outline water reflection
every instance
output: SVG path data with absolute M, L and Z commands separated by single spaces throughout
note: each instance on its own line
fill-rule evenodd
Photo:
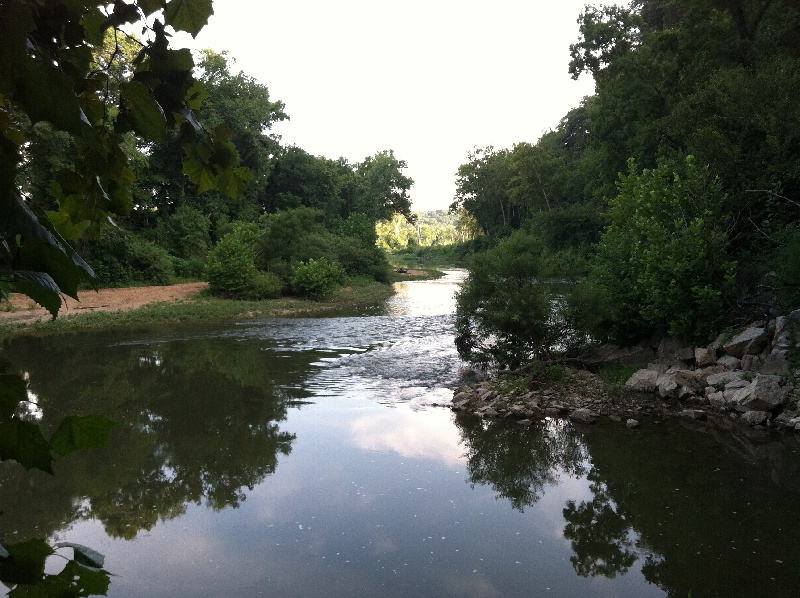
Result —
M 204 504 L 214 510 L 238 506 L 252 488 L 275 470 L 279 454 L 289 454 L 294 436 L 281 430 L 278 422 L 285 419 L 287 407 L 306 396 L 291 383 L 293 373 L 298 382 L 306 375 L 310 358 L 281 361 L 281 383 L 270 373 L 278 366 L 259 359 L 258 352 L 244 346 L 225 343 L 180 341 L 136 344 L 119 343 L 82 346 L 73 338 L 61 346 L 59 342 L 40 340 L 14 346 L 14 360 L 28 371 L 30 387 L 42 412 L 41 426 L 51 432 L 65 414 L 103 413 L 119 423 L 107 449 L 93 451 L 91 457 L 57 460 L 55 477 L 11 466 L 0 469 L 0 498 L 4 511 L 0 519 L 4 530 L 19 540 L 54 533 L 73 521 L 94 518 L 102 522 L 109 536 L 130 539 L 164 521 L 184 514 L 188 504 Z M 45 361 L 38 358 L 45 350 L 53 357 Z M 54 361 L 62 366 L 57 369 L 47 366 Z

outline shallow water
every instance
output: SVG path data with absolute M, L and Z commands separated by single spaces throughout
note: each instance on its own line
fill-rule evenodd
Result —
M 282 596 L 457 597 L 530 596 L 688 596 L 793 596 L 800 580 L 800 445 L 796 437 L 647 422 L 635 433 L 613 423 L 580 429 L 553 419 L 531 428 L 456 416 L 444 407 L 465 371 L 452 344 L 453 295 L 460 275 L 454 271 L 445 281 L 404 283 L 391 301 L 371 316 L 257 321 L 228 326 L 190 326 L 113 335 L 88 335 L 7 342 L 2 355 L 28 376 L 35 407 L 30 412 L 49 431 L 68 413 L 104 413 L 119 422 L 109 447 L 57 460 L 55 477 L 3 463 L 0 470 L 0 529 L 9 543 L 39 536 L 84 544 L 104 553 L 112 578 L 109 597 Z

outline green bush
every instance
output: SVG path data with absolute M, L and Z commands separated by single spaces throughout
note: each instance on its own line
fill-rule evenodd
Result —
M 294 267 L 291 284 L 292 291 L 297 295 L 314 299 L 319 299 L 329 296 L 342 283 L 343 277 L 342 271 L 338 265 L 329 261 L 325 257 L 318 260 L 311 259 Z
M 282 279 L 274 273 L 266 272 L 257 272 L 251 283 L 250 288 L 247 293 L 246 299 L 259 300 L 278 298 L 282 294 L 284 287 L 284 283 Z
M 228 296 L 234 298 L 246 298 L 252 290 L 254 282 L 259 273 L 255 265 L 255 253 L 252 242 L 249 238 L 246 230 L 234 230 L 234 232 L 225 235 L 209 253 L 206 262 L 206 277 L 213 293 Z
M 499 242 L 497 246 L 474 256 L 468 277 L 457 296 L 456 317 L 457 348 L 462 357 L 477 363 L 515 367 L 532 359 L 549 356 L 557 346 L 570 343 L 570 332 L 560 314 L 561 298 L 566 286 L 563 272 L 550 271 L 549 266 L 554 263 L 540 239 L 520 229 Z
M 735 262 L 728 256 L 728 240 L 725 228 L 725 198 L 719 180 L 710 176 L 707 168 L 697 167 L 692 157 L 688 157 L 683 165 L 663 161 L 656 169 L 637 174 L 635 162 L 629 161 L 629 173 L 620 177 L 617 197 L 610 201 L 609 224 L 600 242 L 588 285 L 596 288 L 589 292 L 604 298 L 601 304 L 611 311 L 595 321 L 610 324 L 611 338 L 623 342 L 634 342 L 656 330 L 664 329 L 673 335 L 700 342 L 706 342 L 713 337 L 724 318 L 734 287 Z M 609 330 L 589 330 L 595 334 L 603 334 Z
M 107 228 L 99 239 L 90 243 L 86 253 L 88 261 L 95 272 L 98 282 L 102 286 L 125 286 L 135 284 L 167 285 L 172 283 L 175 273 L 169 254 L 163 249 L 144 239 L 118 228 Z

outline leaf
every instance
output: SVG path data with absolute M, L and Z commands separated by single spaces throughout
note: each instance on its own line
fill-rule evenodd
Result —
M 35 539 L 11 545 L 6 546 L 10 556 L 4 559 L 0 559 L 0 580 L 7 585 L 18 584 L 35 584 L 43 579 L 46 558 L 54 553 L 53 549 L 45 542 L 39 539 Z
M 13 418 L 5 421 L 0 421 L 0 461 L 14 460 L 27 469 L 36 468 L 52 474 L 52 456 L 50 450 L 50 445 L 44 437 L 39 427 L 34 423 Z
M 166 6 L 164 15 L 166 24 L 171 26 L 176 29 L 188 32 L 195 38 L 199 32 L 207 23 L 209 18 L 213 13 L 212 0 L 170 0 Z
M 167 141 L 166 124 L 166 119 L 162 108 L 153 97 L 149 89 L 144 85 L 135 81 L 121 83 L 120 89 L 124 107 L 128 110 L 133 118 L 136 132 L 149 140 L 163 143 Z
M 21 271 L 15 271 L 14 274 L 18 277 L 13 283 L 16 291 L 25 294 L 37 303 L 48 310 L 55 319 L 62 305 L 62 298 L 61 290 L 50 275 L 43 272 Z
M 59 542 L 54 544 L 54 548 L 60 548 L 65 547 L 72 548 L 74 552 L 74 558 L 79 564 L 90 567 L 98 568 L 98 569 L 103 567 L 105 558 L 104 555 L 90 548 L 83 545 L 69 542 Z
M 118 424 L 101 415 L 92 415 L 88 416 L 69 416 L 64 419 L 51 437 L 50 445 L 54 451 L 63 456 L 67 455 L 75 451 L 106 446 L 108 445 L 111 430 Z
M 161 9 L 164 4 L 164 0 L 138 0 L 137 4 L 144 13 L 146 17 L 147 16 Z
M 109 572 L 102 570 L 97 570 L 82 565 L 76 560 L 72 560 L 67 563 L 65 568 L 55 577 L 67 583 L 67 588 L 70 592 L 69 596 L 80 597 L 86 597 L 96 595 L 107 595 L 110 582 Z
M 80 108 L 71 82 L 64 72 L 50 61 L 44 60 L 38 62 L 28 57 L 23 64 L 18 81 L 17 98 L 34 124 L 40 121 L 48 121 L 57 128 L 78 135 L 81 127 Z
M 20 402 L 27 400 L 27 384 L 22 377 L 14 374 L 5 374 L 0 376 L 0 418 L 5 418 L 10 419 Z
M 213 170 L 203 163 L 198 160 L 192 159 L 186 159 L 183 164 L 183 171 L 198 187 L 198 193 L 202 193 L 215 187 L 216 185 L 216 178 Z

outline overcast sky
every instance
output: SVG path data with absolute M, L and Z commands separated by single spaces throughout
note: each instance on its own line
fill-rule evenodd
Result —
M 416 181 L 411 191 L 414 210 L 446 209 L 454 197 L 456 170 L 473 147 L 509 147 L 520 141 L 535 142 L 585 96 L 593 93 L 593 81 L 585 75 L 575 82 L 568 75 L 569 45 L 578 39 L 577 19 L 587 0 L 406 0 L 391 3 L 380 0 L 287 0 L 265 3 L 241 0 L 216 0 L 213 17 L 192 45 L 217 51 L 227 50 L 236 61 L 233 72 L 242 71 L 268 87 L 272 100 L 283 100 L 291 120 L 274 127 L 286 144 L 294 144 L 315 155 L 358 162 L 379 151 L 391 149 L 409 165 L 405 173 Z

